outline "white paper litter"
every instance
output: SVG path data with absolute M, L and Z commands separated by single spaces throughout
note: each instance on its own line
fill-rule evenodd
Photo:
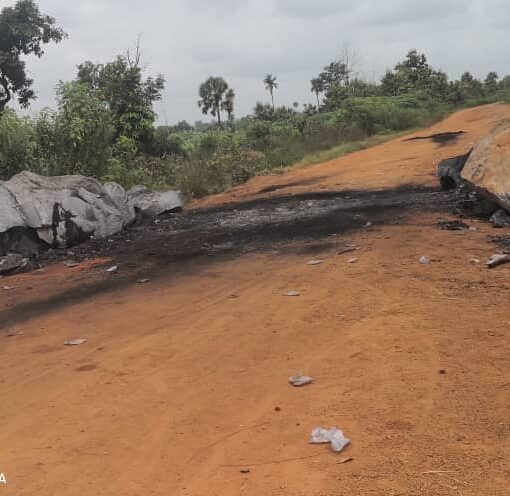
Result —
M 335 427 L 328 430 L 320 427 L 313 430 L 309 441 L 310 444 L 326 444 L 330 443 L 332 448 L 334 452 L 340 452 L 344 450 L 351 442 L 348 438 L 346 438 L 342 430 Z

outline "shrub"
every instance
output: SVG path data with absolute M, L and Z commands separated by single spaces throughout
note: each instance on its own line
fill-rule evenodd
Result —
M 14 111 L 8 110 L 0 115 L 0 178 L 7 179 L 13 175 L 27 168 L 33 170 L 37 168 L 37 164 L 35 155 L 37 147 L 36 136 L 34 128 L 29 119 L 18 116 Z

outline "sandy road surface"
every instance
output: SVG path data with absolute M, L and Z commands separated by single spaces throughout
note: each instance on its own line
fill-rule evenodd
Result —
M 0 496 L 277 495 L 307 496 L 362 495 L 509 495 L 510 479 L 510 355 L 509 266 L 490 271 L 470 259 L 484 260 L 496 250 L 486 239 L 494 230 L 484 222 L 466 221 L 479 230 L 454 232 L 437 229 L 437 220 L 449 217 L 449 196 L 436 191 L 435 166 L 440 159 L 465 152 L 500 120 L 510 117 L 509 107 L 496 105 L 461 112 L 416 136 L 463 130 L 466 134 L 443 145 L 430 140 L 395 141 L 324 164 L 257 179 L 242 187 L 196 204 L 197 210 L 154 226 L 125 233 L 96 252 L 101 258 L 68 270 L 59 263 L 42 272 L 1 279 L 0 306 L 0 472 L 5 474 L 9 485 L 0 487 Z M 342 427 L 354 442 L 343 455 L 332 454 L 327 447 L 306 444 L 311 430 L 317 425 Z M 286 380 L 297 371 L 315 376 L 315 385 L 293 390 Z M 86 344 L 72 349 L 62 346 L 64 339 L 86 337 Z M 337 255 L 347 242 L 359 244 L 358 252 Z M 103 265 L 119 264 L 119 274 L 106 277 Z M 433 260 L 429 266 L 417 262 L 423 254 Z M 321 266 L 306 265 L 310 259 L 323 259 Z M 297 298 L 282 296 L 290 290 L 301 292 Z M 151 280 L 144 285 L 135 282 L 143 276 Z M 354 458 L 349 464 L 337 463 L 345 457 Z

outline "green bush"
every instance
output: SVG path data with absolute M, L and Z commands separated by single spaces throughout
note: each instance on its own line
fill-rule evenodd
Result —
M 37 146 L 35 129 L 29 119 L 18 116 L 13 110 L 8 110 L 0 115 L 0 179 L 7 179 L 25 169 L 33 170 L 37 169 L 37 163 L 36 156 Z

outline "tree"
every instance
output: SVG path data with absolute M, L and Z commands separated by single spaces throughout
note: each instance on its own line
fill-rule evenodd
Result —
M 115 131 L 112 115 L 108 107 L 95 93 L 90 87 L 75 81 L 70 83 L 61 83 L 57 89 L 58 102 L 58 113 L 54 116 L 55 124 L 55 149 L 59 170 L 52 173 L 80 173 L 100 178 L 106 171 L 108 160 L 111 156 L 113 138 Z
M 346 65 L 342 61 L 338 60 L 332 62 L 324 68 L 323 72 L 320 73 L 319 78 L 322 82 L 322 84 L 326 93 L 334 86 L 344 84 L 348 81 L 348 73 Z
M 324 92 L 325 89 L 323 79 L 319 77 L 318 77 L 311 80 L 311 91 L 316 95 L 317 101 L 317 107 L 319 110 L 320 104 L 319 96 Z
M 279 88 L 278 87 L 277 77 L 272 74 L 267 74 L 263 80 L 266 90 L 268 90 L 271 96 L 273 109 L 275 108 L 274 99 L 274 91 Z
M 202 111 L 206 116 L 209 112 L 213 116 L 217 118 L 218 124 L 221 125 L 221 111 L 224 107 L 226 94 L 230 88 L 228 84 L 222 77 L 210 77 L 205 82 L 200 85 L 199 92 L 200 99 L 198 104 Z
M 426 56 L 416 50 L 410 50 L 407 54 L 405 59 L 397 64 L 393 71 L 387 71 L 381 82 L 382 91 L 384 95 L 391 96 L 396 96 L 418 91 L 425 91 L 435 97 L 439 97 L 447 100 L 449 97 L 449 90 L 448 77 L 444 72 L 435 70 L 428 64 Z
M 43 45 L 53 42 L 57 43 L 63 40 L 66 35 L 62 29 L 55 26 L 55 18 L 42 14 L 34 0 L 18 0 L 13 7 L 4 7 L 0 12 L 0 114 L 16 94 L 21 107 L 27 107 L 36 96 L 32 88 L 33 80 L 27 76 L 25 63 L 21 57 L 32 54 L 40 58 L 44 53 Z
M 495 92 L 498 88 L 498 83 L 499 77 L 497 73 L 495 72 L 489 72 L 486 77 L 484 84 L 485 90 L 490 93 Z
M 150 143 L 153 136 L 156 115 L 153 109 L 153 104 L 161 99 L 165 84 L 165 80 L 162 75 L 158 75 L 154 78 L 150 77 L 144 78 L 144 70 L 140 62 L 140 50 L 138 45 L 134 58 L 129 52 L 124 56 L 118 56 L 114 61 L 104 64 L 95 64 L 89 61 L 83 63 L 78 66 L 77 81 L 85 85 L 103 102 L 107 105 L 113 116 L 117 140 L 122 136 L 132 141 L 136 147 Z
M 228 120 L 230 123 L 233 119 L 234 107 L 235 93 L 233 89 L 228 89 L 226 93 L 223 101 L 221 107 L 222 105 L 222 110 L 226 111 L 228 116 Z

